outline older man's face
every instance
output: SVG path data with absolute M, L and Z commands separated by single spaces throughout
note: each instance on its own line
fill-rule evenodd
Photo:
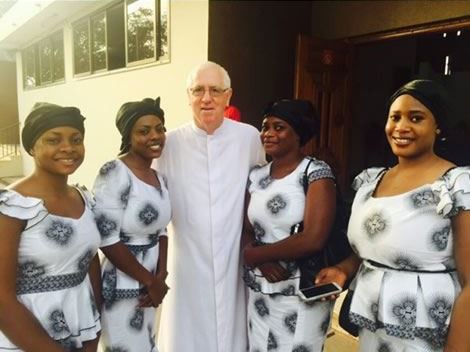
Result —
M 220 126 L 223 121 L 225 107 L 228 105 L 231 95 L 231 89 L 224 86 L 222 73 L 217 68 L 210 68 L 199 71 L 195 78 L 193 83 L 188 92 L 189 99 L 196 125 L 200 128 L 211 134 Z

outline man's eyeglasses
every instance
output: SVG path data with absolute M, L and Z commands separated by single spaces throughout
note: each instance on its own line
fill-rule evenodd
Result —
M 193 88 L 188 89 L 194 97 L 200 97 L 204 96 L 205 92 L 208 91 L 210 96 L 213 97 L 219 97 L 226 92 L 229 88 L 211 87 L 210 86 L 207 90 L 205 87 L 201 86 L 197 86 Z

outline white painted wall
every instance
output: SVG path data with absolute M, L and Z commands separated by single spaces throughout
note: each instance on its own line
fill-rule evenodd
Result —
M 85 124 L 86 128 L 85 138 L 86 154 L 85 161 L 77 172 L 70 177 L 70 182 L 82 184 L 90 188 L 101 165 L 106 161 L 114 158 L 118 152 L 121 138 L 114 123 L 116 113 L 122 103 L 147 97 L 161 97 L 161 105 L 164 109 L 167 129 L 172 129 L 191 120 L 191 114 L 185 88 L 186 75 L 195 65 L 207 60 L 208 46 L 208 0 L 172 0 L 170 6 L 170 62 L 166 64 L 136 67 L 135 69 L 109 72 L 102 75 L 94 75 L 84 78 L 73 78 L 72 63 L 71 22 L 85 15 L 85 13 L 79 15 L 64 26 L 65 42 L 64 41 L 66 83 L 27 91 L 23 91 L 21 56 L 17 54 L 17 64 L 18 95 L 20 122 L 24 120 L 35 102 L 42 101 L 54 103 L 65 106 L 75 106 L 81 109 L 82 113 L 86 118 Z M 29 174 L 34 166 L 32 158 L 23 151 L 23 159 L 25 174 Z

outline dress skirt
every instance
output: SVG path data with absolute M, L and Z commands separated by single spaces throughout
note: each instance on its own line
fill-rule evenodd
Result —
M 334 301 L 318 301 L 311 303 L 305 303 L 296 295 L 287 296 L 280 294 L 267 295 L 250 289 L 248 304 L 248 334 L 250 346 L 250 352 L 322 352 L 330 322 Z

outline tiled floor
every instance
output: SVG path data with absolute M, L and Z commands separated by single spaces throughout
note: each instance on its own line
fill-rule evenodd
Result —
M 333 330 L 333 335 L 327 338 L 327 341 L 325 345 L 325 352 L 356 352 L 358 349 L 357 342 L 355 338 L 341 332 Z
M 353 337 L 339 327 L 337 320 L 338 315 L 341 304 L 345 294 L 343 293 L 338 299 L 335 304 L 332 322 L 331 327 L 331 331 L 327 340 L 325 347 L 325 352 L 358 352 L 358 346 L 357 339 Z

